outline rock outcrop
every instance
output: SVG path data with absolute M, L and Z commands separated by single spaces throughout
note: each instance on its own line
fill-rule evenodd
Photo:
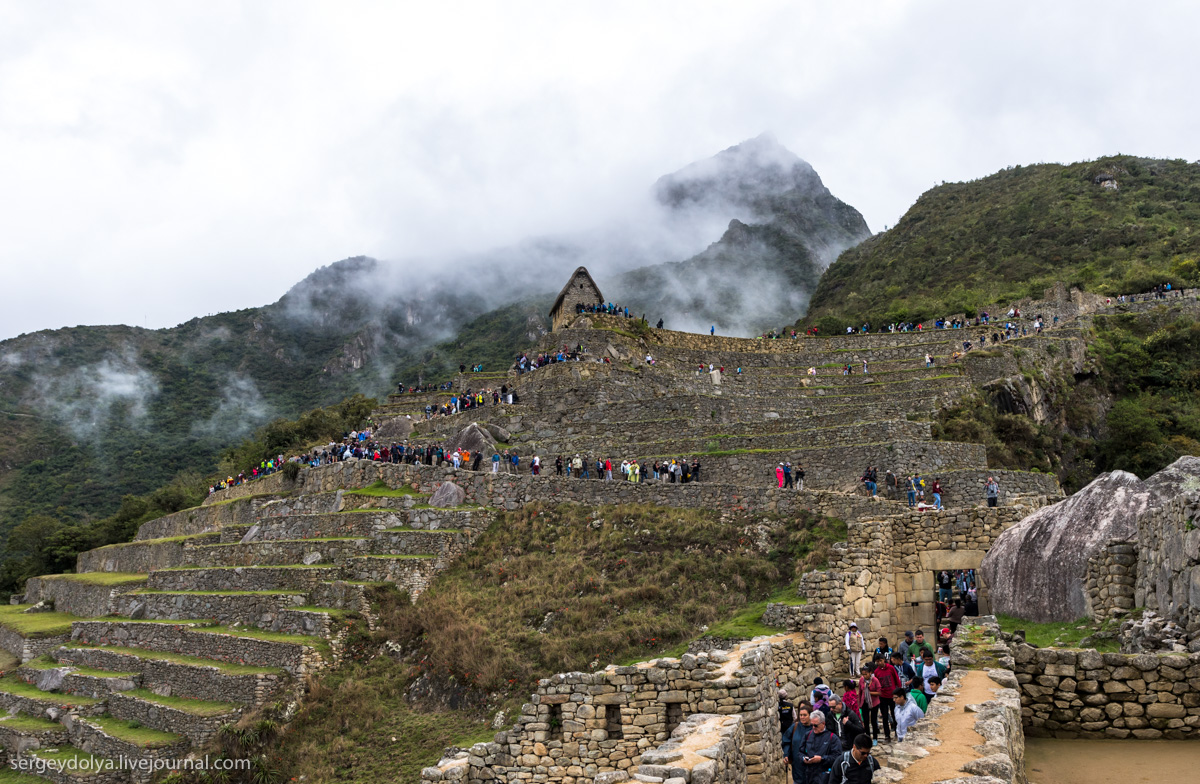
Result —
M 489 458 L 495 447 L 495 441 L 489 431 L 477 423 L 472 422 L 447 440 L 444 445 L 447 453 L 460 449 L 468 451 L 473 455 L 479 451 L 484 451 Z
M 1041 508 L 1001 535 L 982 562 L 981 574 L 989 590 L 994 611 L 1038 622 L 1068 622 L 1083 617 L 1087 611 L 1085 578 L 1089 559 L 1111 540 L 1133 541 L 1137 536 L 1137 517 L 1148 510 L 1159 506 L 1200 482 L 1200 458 L 1186 456 L 1144 481 L 1129 472 L 1116 471 L 1100 475 L 1082 490 L 1058 503 Z
M 1121 470 L 1102 475 L 1077 493 L 1058 503 L 1041 508 L 1001 535 L 983 560 L 981 570 L 995 613 L 1015 615 L 1036 622 L 1069 621 L 1082 617 L 1086 611 L 1084 584 L 1088 558 L 1110 539 L 1131 539 L 1136 536 L 1136 517 L 1150 507 L 1151 496 L 1145 484 L 1135 475 Z

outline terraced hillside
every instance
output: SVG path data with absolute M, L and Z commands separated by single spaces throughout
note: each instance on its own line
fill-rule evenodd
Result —
M 531 502 L 705 508 L 730 515 L 730 535 L 762 512 L 784 519 L 807 511 L 853 521 L 912 520 L 899 495 L 865 496 L 856 478 L 868 464 L 901 476 L 914 471 L 942 480 L 946 511 L 929 513 L 933 526 L 983 502 L 982 479 L 991 474 L 1000 479 L 1002 506 L 1031 508 L 1062 494 L 1052 475 L 990 467 L 981 445 L 934 440 L 929 420 L 939 408 L 962 402 L 1016 350 L 1068 357 L 1081 332 L 1071 323 L 1038 337 L 1016 338 L 955 361 L 965 339 L 976 345 L 991 330 L 973 329 L 774 340 L 730 339 L 664 331 L 636 337 L 623 321 L 591 317 L 545 339 L 541 351 L 581 344 L 588 349 L 578 361 L 555 363 L 524 375 L 468 374 L 458 378 L 458 391 L 507 384 L 521 401 L 424 421 L 423 406 L 451 393 L 395 396 L 377 413 L 418 443 L 447 438 L 477 421 L 523 458 L 519 474 L 354 460 L 302 470 L 294 480 L 280 473 L 212 494 L 203 505 L 145 523 L 134 541 L 83 553 L 75 573 L 30 579 L 21 603 L 0 611 L 0 645 L 21 661 L 0 683 L 0 704 L 14 716 L 0 723 L 5 750 L 14 759 L 175 759 L 196 752 L 247 711 L 300 697 L 304 678 L 338 665 L 346 653 L 347 629 L 355 618 L 374 623 L 367 590 L 392 584 L 418 602 L 442 569 L 468 550 L 502 510 L 514 511 Z M 578 454 L 614 460 L 697 459 L 702 466 L 699 482 L 601 481 L 553 476 L 553 456 Z M 775 487 L 774 467 L 781 459 L 804 464 L 808 474 L 803 491 Z M 447 481 L 463 489 L 462 505 L 432 509 L 430 497 Z M 105 773 L 95 781 L 147 780 L 140 770 Z M 529 455 L 541 454 L 545 471 L 535 478 L 526 469 Z M 1020 516 L 1013 508 L 998 518 L 1008 524 Z
M 151 761 L 181 757 L 211 742 L 222 726 L 269 702 L 296 699 L 304 678 L 339 663 L 351 617 L 372 615 L 364 591 L 385 581 L 418 597 L 434 573 L 462 551 L 489 522 L 490 511 L 477 509 L 433 510 L 413 491 L 367 488 L 356 492 L 249 498 L 175 514 L 144 525 L 135 541 L 84 553 L 76 573 L 30 579 L 22 604 L 7 606 L 0 615 L 0 642 L 21 664 L 0 681 L 0 706 L 13 716 L 0 722 L 5 752 L 31 766 L 75 756 L 100 769 L 121 759 L 145 762 L 145 769 L 104 772 L 96 781 L 148 781 Z M 56 775 L 47 768 L 51 780 L 79 780 Z

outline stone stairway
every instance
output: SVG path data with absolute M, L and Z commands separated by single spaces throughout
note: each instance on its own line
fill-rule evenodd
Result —
M 6 607 L 0 621 L 0 643 L 20 661 L 0 682 L 0 747 L 9 759 L 45 779 L 74 782 L 140 782 L 150 780 L 154 765 L 199 751 L 225 725 L 266 704 L 298 694 L 303 678 L 338 663 L 351 613 L 371 619 L 368 588 L 391 583 L 414 598 L 492 522 L 493 512 L 480 508 L 431 509 L 413 492 L 366 488 L 355 492 L 248 499 L 216 508 L 189 510 L 145 524 L 136 541 L 81 555 L 78 573 L 30 578 L 21 605 Z M 92 768 L 87 776 L 52 769 L 58 763 Z

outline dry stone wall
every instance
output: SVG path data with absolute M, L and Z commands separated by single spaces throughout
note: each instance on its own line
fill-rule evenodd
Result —
M 1087 615 L 1097 621 L 1120 617 L 1129 613 L 1135 606 L 1135 585 L 1137 577 L 1137 565 L 1138 547 L 1136 542 L 1112 540 L 1088 560 L 1085 588 L 1085 596 L 1087 603 Z
M 41 601 L 49 601 L 53 603 L 55 610 L 83 617 L 92 617 L 106 615 L 113 611 L 114 597 L 122 592 L 141 587 L 144 583 L 130 583 L 117 587 L 95 584 L 66 577 L 40 577 L 27 580 L 23 602 L 32 604 Z
M 1200 737 L 1200 654 L 1181 655 L 1101 653 L 1091 650 L 1038 649 L 1018 641 L 1013 647 L 1017 678 L 1020 683 L 1023 719 L 1027 734 L 1034 737 L 1091 738 L 1183 739 Z
M 273 499 L 269 496 L 239 498 L 231 503 L 197 507 L 166 515 L 141 525 L 134 541 L 194 535 L 218 530 L 224 526 L 253 523 L 261 513 L 262 508 Z
M 1200 636 L 1200 492 L 1192 491 L 1182 494 L 1168 503 L 1143 513 L 1138 520 L 1138 537 L 1137 574 L 1134 603 L 1177 623 L 1184 628 L 1192 640 Z
M 762 784 L 778 782 L 785 773 L 777 710 L 775 652 L 768 638 L 741 645 L 733 653 L 714 652 L 653 661 L 628 667 L 610 667 L 595 673 L 565 673 L 540 681 L 535 694 L 512 729 L 497 734 L 494 743 L 475 745 L 465 757 L 448 758 L 422 772 L 422 782 L 550 782 L 623 781 L 632 773 L 652 784 L 655 779 L 680 778 L 690 781 L 735 781 Z M 688 767 L 695 779 L 674 775 L 673 739 L 702 730 L 715 733 L 714 744 L 726 762 L 709 767 L 701 763 Z M 673 734 L 696 714 L 704 714 L 677 736 Z M 667 749 L 657 757 L 654 752 L 665 745 Z
M 182 566 L 185 562 L 184 547 L 217 543 L 220 539 L 220 533 L 207 533 L 186 539 L 148 540 L 110 545 L 80 553 L 77 559 L 76 571 L 81 572 L 115 572 L 144 574 L 154 570 Z

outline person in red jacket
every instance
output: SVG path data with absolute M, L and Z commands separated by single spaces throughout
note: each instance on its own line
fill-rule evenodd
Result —
M 875 667 L 874 674 L 880 685 L 880 717 L 886 743 L 891 741 L 891 731 L 895 724 L 894 704 L 892 698 L 895 692 L 902 687 L 901 678 L 895 667 L 881 656 L 877 654 L 875 660 Z

